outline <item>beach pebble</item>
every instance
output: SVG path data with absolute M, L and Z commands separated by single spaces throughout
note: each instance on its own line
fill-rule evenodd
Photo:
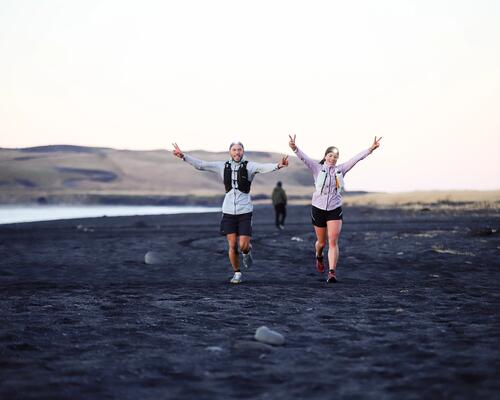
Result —
M 215 352 L 221 352 L 224 350 L 221 347 L 217 346 L 210 346 L 206 347 L 207 352 L 208 351 Z
M 76 229 L 79 231 L 88 232 L 94 232 L 94 229 L 93 228 L 89 228 L 84 226 L 80 224 L 81 225 L 77 225 Z
M 260 326 L 262 327 L 257 328 L 255 335 L 255 339 L 260 342 L 273 345 L 282 345 L 286 342 L 284 336 L 279 333 L 275 331 L 271 330 L 265 326 Z
M 145 255 L 145 263 L 150 265 L 159 264 L 165 263 L 165 259 L 164 261 L 162 257 L 158 252 L 151 251 L 148 251 Z

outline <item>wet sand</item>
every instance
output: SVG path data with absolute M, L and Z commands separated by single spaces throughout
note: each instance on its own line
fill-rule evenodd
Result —
M 500 393 L 500 213 L 496 210 L 409 210 L 345 207 L 337 284 L 327 284 L 314 268 L 314 236 L 307 206 L 290 207 L 285 231 L 275 230 L 271 207 L 258 206 L 254 213 L 254 266 L 243 273 L 244 283 L 230 286 L 231 270 L 227 259 L 225 239 L 218 235 L 219 214 L 206 214 L 104 218 L 0 226 L 0 313 L 0 399 L 173 399 L 252 398 L 261 399 L 430 399 L 493 399 Z M 257 343 L 252 336 L 262 324 L 285 335 L 285 346 L 274 347 Z M 144 256 L 147 251 L 157 251 L 166 258 L 161 265 L 145 265 Z

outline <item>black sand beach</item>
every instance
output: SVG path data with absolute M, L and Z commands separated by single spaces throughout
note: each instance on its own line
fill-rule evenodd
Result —
M 220 398 L 299 399 L 431 399 L 494 399 L 500 394 L 500 212 L 492 210 L 449 210 L 411 211 L 346 207 L 337 284 L 327 284 L 314 268 L 314 237 L 307 206 L 290 207 L 285 231 L 275 230 L 271 207 L 261 206 L 254 211 L 254 266 L 243 273 L 244 283 L 230 286 L 231 271 L 227 260 L 225 239 L 218 235 L 219 214 L 103 218 L 0 226 L 0 317 L 0 399 L 205 399 Z M 262 324 L 285 335 L 285 346 L 273 347 L 255 342 L 253 335 Z M 144 254 L 152 250 L 163 254 L 165 262 L 159 265 L 145 265 Z

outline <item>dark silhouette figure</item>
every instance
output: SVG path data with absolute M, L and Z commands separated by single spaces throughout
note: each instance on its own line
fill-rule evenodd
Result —
M 286 216 L 287 195 L 285 191 L 282 187 L 282 182 L 278 181 L 276 186 L 273 191 L 272 196 L 272 200 L 275 211 L 275 224 L 278 229 L 284 229 L 284 224 Z

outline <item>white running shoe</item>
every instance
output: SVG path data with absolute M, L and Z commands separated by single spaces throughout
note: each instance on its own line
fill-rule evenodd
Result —
M 253 259 L 251 249 L 247 254 L 243 253 L 242 254 L 242 261 L 244 268 L 250 268 L 253 263 Z
M 230 281 L 230 283 L 234 284 L 238 284 L 241 283 L 242 279 L 242 273 L 240 272 L 235 272 L 234 275 Z

